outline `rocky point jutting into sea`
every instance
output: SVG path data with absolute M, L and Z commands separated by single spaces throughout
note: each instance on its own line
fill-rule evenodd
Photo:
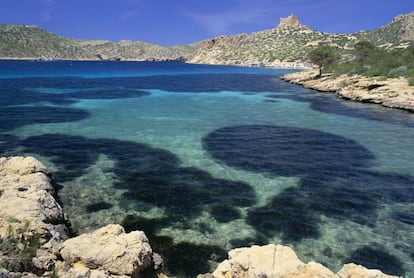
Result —
M 414 87 L 409 85 L 407 79 L 402 77 L 385 79 L 380 77 L 367 77 L 359 75 L 345 75 L 335 76 L 332 74 L 325 74 L 319 78 L 318 75 L 318 70 L 307 70 L 305 71 L 288 74 L 281 77 L 282 79 L 292 83 L 302 85 L 308 88 L 324 92 L 330 92 L 334 93 L 340 98 L 363 102 L 380 104 L 386 107 L 402 109 L 409 111 L 414 112 Z
M 72 237 L 69 232 L 69 221 L 55 197 L 52 182 L 52 173 L 40 162 L 32 157 L 2 157 L 0 161 L 0 245 L 0 277 L 34 277 L 86 278 L 93 277 L 167 277 L 162 272 L 162 258 L 152 249 L 144 231 L 133 231 L 127 234 L 121 225 L 110 224 L 91 232 Z M 336 274 L 322 265 L 314 262 L 303 263 L 291 248 L 280 245 L 269 244 L 264 246 L 254 246 L 230 250 L 228 259 L 222 262 L 212 274 L 199 274 L 199 278 L 224 278 L 271 277 L 276 278 L 289 277 L 323 277 L 386 278 L 397 277 L 387 275 L 378 270 L 370 270 L 362 266 L 351 263 L 347 264 Z

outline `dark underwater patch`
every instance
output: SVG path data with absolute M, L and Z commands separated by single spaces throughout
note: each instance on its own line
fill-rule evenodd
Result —
M 125 207 L 133 208 L 135 204 L 139 203 L 138 208 L 145 207 L 160 207 L 165 209 L 170 217 L 176 221 L 185 221 L 200 214 L 204 209 L 217 207 L 225 204 L 235 210 L 224 210 L 222 216 L 218 210 L 212 210 L 212 215 L 219 219 L 241 217 L 237 212 L 237 207 L 248 207 L 255 203 L 256 197 L 252 188 L 247 183 L 214 178 L 209 173 L 194 167 L 180 167 L 180 161 L 175 155 L 165 150 L 154 148 L 144 144 L 112 139 L 90 139 L 79 136 L 71 136 L 59 134 L 48 134 L 26 138 L 21 143 L 27 152 L 39 154 L 48 157 L 59 169 L 55 174 L 56 178 L 61 182 L 69 180 L 84 175 L 89 167 L 96 163 L 100 154 L 106 154 L 115 164 L 112 172 L 118 177 L 114 187 L 128 190 L 124 194 L 126 202 Z
M 301 176 L 324 172 L 326 175 L 341 176 L 348 173 L 356 168 L 365 167 L 374 157 L 370 152 L 353 140 L 316 130 L 291 127 L 259 125 L 244 125 L 220 128 L 203 137 L 203 147 L 217 160 L 230 166 L 250 171 L 267 173 L 277 176 Z
M 165 150 L 154 148 L 145 144 L 109 139 L 91 139 L 79 136 L 71 136 L 60 134 L 48 134 L 27 138 L 21 142 L 26 152 L 35 153 L 48 157 L 60 169 L 54 174 L 60 182 L 74 179 L 86 173 L 88 167 L 92 166 L 98 159 L 100 154 L 104 154 L 114 161 L 113 171 L 117 181 L 114 187 L 126 190 L 122 206 L 129 210 L 143 210 L 155 207 L 163 208 L 168 217 L 153 220 L 129 215 L 122 223 L 127 230 L 141 229 L 145 231 L 152 241 L 155 251 L 161 253 L 168 263 L 168 269 L 172 274 L 190 277 L 196 274 L 210 271 L 209 260 L 220 261 L 225 258 L 226 251 L 216 246 L 194 244 L 185 242 L 174 244 L 172 239 L 157 236 L 157 232 L 163 227 L 178 226 L 184 229 L 197 229 L 202 233 L 209 233 L 213 231 L 207 225 L 201 224 L 196 228 L 190 221 L 206 210 L 210 210 L 212 216 L 220 222 L 228 222 L 242 217 L 237 208 L 252 206 L 257 201 L 252 187 L 246 183 L 214 178 L 209 173 L 194 167 L 180 167 L 180 161 L 175 155 Z M 108 209 L 111 205 L 104 202 L 99 202 L 87 206 L 88 212 L 92 213 L 99 210 Z
M 231 205 L 223 204 L 215 204 L 210 210 L 210 212 L 219 223 L 227 223 L 234 220 L 242 218 L 241 217 L 241 215 L 239 211 Z
M 27 125 L 41 123 L 55 123 L 77 121 L 84 119 L 89 117 L 89 113 L 83 110 L 79 109 L 58 107 L 48 106 L 25 106 L 21 107 L 2 107 L 0 110 L 0 132 L 9 131 L 13 130 L 13 129 Z
M 267 100 L 288 99 L 297 102 L 302 102 L 309 103 L 311 108 L 320 112 L 356 118 L 360 118 L 375 121 L 383 122 L 391 124 L 414 127 L 413 118 L 414 120 L 412 113 L 405 111 L 398 111 L 377 105 L 362 103 L 340 99 L 335 95 L 327 93 L 322 93 L 307 89 L 285 93 L 288 90 L 283 90 L 283 93 L 276 93 L 267 95 Z M 293 87 L 297 85 L 289 85 Z
M 291 191 L 297 192 L 295 189 L 289 189 L 273 198 L 271 202 L 262 207 L 252 209 L 249 213 L 247 222 L 267 237 L 272 237 L 278 235 L 287 243 L 297 242 L 307 238 L 315 238 L 319 237 L 318 222 L 319 222 L 316 214 L 312 211 L 311 211 L 306 199 L 296 199 L 296 195 L 287 193 Z
M 214 131 L 203 138 L 203 147 L 219 162 L 236 168 L 250 171 L 267 173 L 276 176 L 293 176 L 301 178 L 298 186 L 286 189 L 276 195 L 264 206 L 253 208 L 248 213 L 247 222 L 267 237 L 280 236 L 287 243 L 294 243 L 306 238 L 319 238 L 319 219 L 320 215 L 342 220 L 350 220 L 363 225 L 372 226 L 376 225 L 377 209 L 385 204 L 399 202 L 407 203 L 413 201 L 414 177 L 406 175 L 371 171 L 367 170 L 374 158 L 373 154 L 356 142 L 346 138 L 320 131 L 290 127 L 258 125 L 248 125 L 222 128 Z
M 387 253 L 385 247 L 378 244 L 374 244 L 372 245 L 366 246 L 359 248 L 353 252 L 349 258 L 344 261 L 344 263 L 354 263 L 362 265 L 370 269 L 378 269 L 386 274 L 400 276 L 404 276 L 405 272 L 402 261 L 401 261 L 396 257 Z
M 411 225 L 414 225 L 414 210 L 412 211 L 394 211 L 391 216 L 392 218 L 404 223 Z
M 97 212 L 97 211 L 109 209 L 113 207 L 113 205 L 109 203 L 105 202 L 101 201 L 103 202 L 94 203 L 89 205 L 87 205 L 86 209 L 87 213 Z
M 148 219 L 132 215 L 128 215 L 122 223 L 126 230 L 128 232 L 136 230 L 144 230 L 148 238 L 149 238 L 153 251 L 162 254 L 166 268 L 168 274 L 178 277 L 195 277 L 199 274 L 211 271 L 211 267 L 209 262 L 213 262 L 217 263 L 222 261 L 227 257 L 227 251 L 215 245 L 197 244 L 186 242 L 175 242 L 172 238 L 164 236 L 158 236 L 157 233 L 161 228 L 170 226 L 172 223 L 170 218 L 152 219 Z

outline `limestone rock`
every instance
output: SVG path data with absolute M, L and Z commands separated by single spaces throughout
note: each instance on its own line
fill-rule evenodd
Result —
M 372 278 L 388 278 L 397 277 L 386 275 L 378 270 L 369 270 L 361 266 L 353 264 L 348 264 L 343 267 L 341 271 L 335 274 L 330 270 L 322 265 L 314 262 L 310 262 L 306 264 L 300 260 L 292 249 L 288 247 L 280 245 L 269 244 L 264 246 L 254 246 L 247 248 L 241 248 L 235 249 L 229 252 L 229 259 L 222 262 L 212 274 L 206 274 L 199 277 L 228 278 L 248 278 L 253 277 L 292 278 L 305 278 L 309 277 L 322 278 Z
M 0 235 L 2 238 L 9 236 L 10 231 L 16 231 L 24 227 L 26 233 L 39 235 L 44 243 L 52 239 L 62 239 L 67 238 L 65 223 L 65 217 L 61 207 L 53 196 L 54 190 L 51 184 L 50 173 L 42 163 L 31 157 L 12 157 L 10 158 L 0 158 Z
M 324 92 L 333 92 L 339 97 L 356 101 L 374 103 L 380 104 L 386 107 L 403 109 L 410 111 L 414 111 L 414 86 L 409 86 L 407 79 L 402 77 L 398 78 L 391 78 L 384 80 L 378 80 L 378 78 L 355 75 L 350 76 L 346 75 L 334 76 L 326 74 L 320 78 L 316 78 L 316 70 L 309 70 L 307 71 L 284 75 L 281 78 L 294 84 L 299 84 L 304 86 L 304 87 Z
M 272 277 L 276 278 L 289 277 L 335 277 L 335 274 L 328 269 L 319 264 L 313 262 L 306 264 L 299 260 L 299 259 L 293 250 L 286 246 L 269 244 L 264 246 L 253 246 L 249 248 L 241 248 L 235 249 L 229 252 L 229 259 L 221 263 L 213 273 L 214 278 L 238 278 L 261 277 Z
M 66 225 L 67 221 L 61 207 L 53 196 L 54 190 L 51 181 L 51 175 L 47 168 L 40 162 L 32 157 L 11 157 L 7 158 L 0 158 L 0 237 L 8 244 L 12 244 L 17 241 L 22 246 L 29 244 L 38 247 L 37 252 L 40 256 L 32 258 L 31 265 L 24 268 L 29 268 L 36 267 L 37 269 L 48 270 L 52 269 L 57 256 L 57 246 L 60 242 L 68 237 L 68 233 Z M 0 252 L 1 257 L 6 263 L 6 265 L 18 265 L 18 260 L 9 260 L 7 252 L 3 254 Z M 24 246 L 19 249 L 15 249 L 13 256 L 19 257 L 19 252 L 21 252 L 21 260 L 27 260 L 24 255 Z
M 103 271 L 112 274 L 134 276 L 151 266 L 152 260 L 152 251 L 147 238 L 143 232 L 139 231 L 134 231 L 129 233 L 125 233 L 123 226 L 111 224 L 97 230 L 91 233 L 83 234 L 77 237 L 66 240 L 62 245 L 60 253 L 63 259 L 67 262 L 77 263 L 75 266 L 83 265 L 89 269 Z
M 36 275 L 31 273 L 25 272 L 21 273 L 17 273 L 9 272 L 8 270 L 1 268 L 0 269 L 0 278 L 36 278 L 40 277 Z
M 87 278 L 115 278 L 113 277 L 120 278 L 128 278 L 131 276 L 119 275 L 112 275 L 108 272 L 103 270 L 91 269 L 80 262 L 74 263 L 71 268 L 65 268 L 64 263 L 58 261 L 57 265 L 57 269 L 62 269 L 60 270 L 62 271 L 58 272 L 58 277 L 63 278 L 80 278 L 78 277 Z
M 39 161 L 32 157 L 12 157 L 10 158 L 0 158 L 0 164 L 2 164 L 2 170 L 6 173 L 10 175 L 18 175 L 22 176 L 26 175 L 40 172 L 50 176 L 49 170 Z
M 396 276 L 393 276 L 387 275 L 378 270 L 374 269 L 367 269 L 362 266 L 351 263 L 343 266 L 343 268 L 337 273 L 338 277 L 343 278 L 391 278 Z

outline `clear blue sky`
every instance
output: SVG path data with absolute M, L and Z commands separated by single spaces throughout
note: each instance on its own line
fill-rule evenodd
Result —
M 72 38 L 87 39 L 100 39 L 118 41 L 123 39 L 144 41 L 165 45 L 174 45 L 187 44 L 219 35 L 223 35 L 254 32 L 272 28 L 278 24 L 280 17 L 286 17 L 293 13 L 297 14 L 301 22 L 313 29 L 326 32 L 341 33 L 348 33 L 364 30 L 373 29 L 388 23 L 397 15 L 414 11 L 414 0 L 299 0 L 0 0 L 0 23 L 27 24 L 33 24 L 59 35 Z

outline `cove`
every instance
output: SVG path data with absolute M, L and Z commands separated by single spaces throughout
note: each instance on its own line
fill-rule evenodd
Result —
M 54 62 L 0 61 L 0 151 L 2 156 L 31 155 L 42 161 L 53 171 L 59 196 L 76 232 L 90 231 L 109 223 L 120 223 L 128 230 L 140 229 L 146 232 L 155 251 L 164 256 L 168 273 L 181 277 L 192 277 L 197 274 L 210 271 L 232 248 L 254 244 L 279 243 L 292 246 L 302 260 L 316 260 L 337 271 L 344 262 L 355 262 L 390 274 L 414 276 L 413 234 L 414 230 L 414 114 L 373 105 L 341 101 L 330 95 L 309 90 L 281 81 L 279 76 L 289 71 L 271 69 L 142 62 Z

